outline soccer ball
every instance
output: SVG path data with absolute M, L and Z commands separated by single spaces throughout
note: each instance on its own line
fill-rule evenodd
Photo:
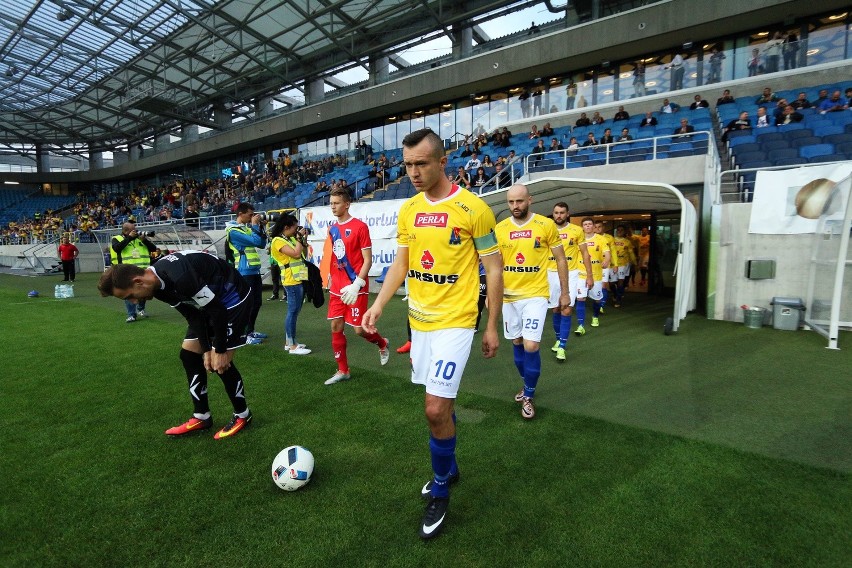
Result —
M 294 445 L 284 449 L 273 459 L 271 471 L 273 481 L 278 487 L 287 491 L 294 491 L 304 486 L 310 481 L 314 466 L 314 458 L 311 452 L 303 447 Z

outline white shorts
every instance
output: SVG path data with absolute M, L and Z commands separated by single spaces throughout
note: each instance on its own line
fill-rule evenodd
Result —
M 591 291 L 588 289 L 585 278 L 583 278 L 578 280 L 578 299 L 583 300 L 588 296 L 595 300 L 599 300 L 603 299 L 602 282 L 601 280 L 595 280 Z
M 629 271 L 630 266 L 628 265 L 622 265 L 618 266 L 618 270 L 617 279 L 619 280 L 623 280 L 625 279 L 629 276 L 630 270 Z
M 615 269 L 611 268 L 604 268 L 603 273 L 602 282 L 617 282 L 618 278 L 617 273 L 617 266 Z
M 548 274 L 548 279 L 550 295 L 548 303 L 548 308 L 554 308 L 558 307 L 561 290 L 558 273 L 549 271 Z M 574 307 L 577 294 L 577 287 L 576 283 L 579 276 L 579 270 L 569 270 L 569 287 L 570 305 Z
M 410 354 L 412 363 L 412 372 L 411 379 L 413 383 L 424 385 L 428 394 L 442 398 L 455 399 L 459 389 L 460 381 L 470 354 L 474 333 L 474 329 L 458 328 L 450 328 L 441 330 L 425 331 L 411 330 L 412 342 Z
M 504 338 L 511 340 L 522 338 L 531 341 L 540 342 L 548 309 L 548 298 L 536 297 L 510 302 L 504 302 L 502 312 L 504 323 Z

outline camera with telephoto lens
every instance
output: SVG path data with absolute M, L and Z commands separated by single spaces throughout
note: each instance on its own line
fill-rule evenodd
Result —
M 155 236 L 155 232 L 153 231 L 139 231 L 138 233 L 139 237 L 141 237 L 150 238 Z
M 280 216 L 280 212 L 260 212 L 256 214 L 258 214 L 262 222 L 267 222 L 274 223 L 278 220 Z

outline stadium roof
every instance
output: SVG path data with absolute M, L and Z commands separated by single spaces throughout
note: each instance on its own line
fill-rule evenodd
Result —
M 238 116 L 251 116 L 258 97 L 273 97 L 286 106 L 298 101 L 288 94 L 304 92 L 305 80 L 323 79 L 336 88 L 342 86 L 332 76 L 343 69 L 368 65 L 369 55 L 393 55 L 401 46 L 452 33 L 453 25 L 502 10 L 519 10 L 541 0 L 218 0 L 17 0 L 3 4 L 0 20 L 0 143 L 93 144 L 95 149 L 112 149 L 116 144 L 166 132 L 185 122 L 213 127 L 213 107 L 223 108 Z M 391 58 L 396 68 L 406 64 L 401 58 Z

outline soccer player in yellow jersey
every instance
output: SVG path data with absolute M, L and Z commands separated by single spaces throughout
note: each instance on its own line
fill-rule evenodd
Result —
M 564 202 L 558 202 L 553 207 L 552 216 L 561 240 L 568 267 L 570 306 L 564 310 L 560 310 L 558 303 L 560 288 L 555 259 L 552 259 L 548 274 L 551 295 L 549 305 L 553 310 L 553 326 L 556 337 L 556 342 L 552 348 L 558 361 L 564 361 L 566 344 L 571 331 L 572 319 L 572 309 L 576 302 L 578 287 L 578 281 L 581 267 L 585 268 L 588 288 L 593 285 L 591 264 L 583 231 L 581 227 L 570 223 L 570 210 L 568 204 Z
M 482 261 L 486 274 L 489 314 L 482 342 L 482 352 L 485 358 L 495 357 L 499 342 L 497 324 L 503 297 L 502 261 L 494 234 L 495 219 L 491 210 L 479 197 L 451 183 L 444 173 L 447 161 L 441 139 L 429 128 L 410 133 L 403 140 L 403 159 L 407 173 L 418 193 L 402 205 L 398 220 L 397 255 L 373 304 L 363 316 L 365 330 L 374 330 L 383 308 L 408 276 L 409 320 L 411 327 L 412 382 L 426 386 L 425 411 L 430 431 L 430 451 L 434 476 L 420 491 L 428 501 L 420 529 L 421 538 L 428 539 L 438 535 L 444 523 L 449 499 L 449 484 L 460 478 L 455 458 L 456 437 L 454 403 L 473 341 L 479 291 L 478 261 Z
M 618 263 L 618 271 L 617 276 L 618 280 L 614 294 L 614 307 L 620 307 L 623 300 L 625 289 L 625 284 L 630 272 L 630 267 L 636 264 L 636 258 L 633 248 L 633 244 L 628 235 L 625 225 L 618 225 L 616 229 L 616 236 L 614 242 Z
M 644 286 L 647 282 L 650 252 L 650 243 L 651 239 L 649 229 L 646 227 L 642 227 L 640 235 L 636 239 L 638 250 L 638 261 L 641 277 L 640 286 Z
M 604 223 L 601 221 L 594 221 L 595 233 L 603 237 L 607 244 L 610 255 L 610 264 L 603 266 L 602 288 L 603 298 L 601 304 L 601 313 L 603 313 L 603 308 L 608 303 L 610 287 L 615 288 L 618 278 L 618 267 L 617 258 L 614 241 L 614 237 L 604 231 Z
M 570 295 L 568 289 L 568 271 L 561 239 L 554 222 L 548 218 L 530 211 L 531 198 L 527 186 L 515 184 L 507 192 L 508 206 L 512 216 L 498 223 L 495 231 L 503 260 L 504 270 L 504 289 L 503 306 L 504 336 L 513 342 L 514 361 L 523 382 L 523 387 L 514 399 L 521 404 L 521 416 L 530 420 L 535 414 L 533 399 L 541 370 L 541 359 L 539 347 L 547 314 L 550 293 L 547 272 L 551 256 L 555 259 L 560 284 L 559 309 L 570 307 Z
M 593 318 L 591 323 L 592 327 L 598 327 L 600 303 L 603 298 L 602 289 L 603 266 L 605 261 L 608 266 L 610 259 L 609 249 L 603 238 L 595 233 L 593 218 L 585 217 L 582 222 L 585 240 L 590 258 L 592 270 L 593 285 L 589 288 L 587 282 L 588 274 L 585 267 L 581 269 L 579 281 L 576 309 L 578 325 L 574 332 L 578 335 L 584 335 L 586 331 L 584 326 L 585 320 L 586 298 L 590 296 L 594 302 L 593 307 Z

